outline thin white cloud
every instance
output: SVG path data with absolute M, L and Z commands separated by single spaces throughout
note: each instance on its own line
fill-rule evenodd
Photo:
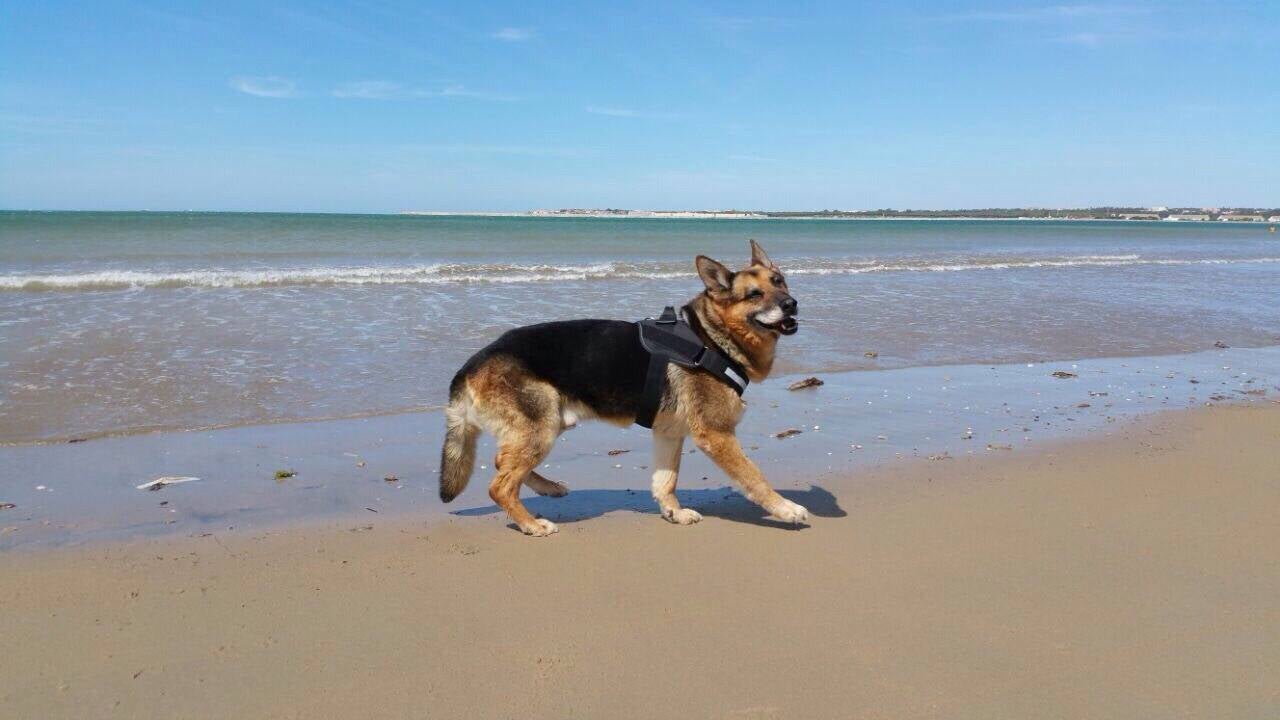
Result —
M 523 42 L 531 40 L 535 35 L 533 28 L 509 27 L 503 27 L 490 34 L 491 38 L 505 42 Z
M 707 18 L 707 23 L 713 28 L 722 32 L 737 33 L 755 30 L 769 30 L 782 28 L 794 25 L 796 20 L 779 17 L 763 16 L 717 16 Z
M 1124 16 L 1146 15 L 1153 13 L 1151 8 L 1132 5 L 1104 4 L 1073 4 L 1063 5 L 1024 7 L 993 11 L 978 11 L 942 16 L 944 20 L 1007 22 L 1046 22 Z
M 95 118 L 77 118 L 60 115 L 37 115 L 0 110 L 0 129 L 7 132 L 42 135 L 63 134 L 101 134 L 104 130 L 102 120 Z
M 289 98 L 297 96 L 296 85 L 292 80 L 276 76 L 237 76 L 230 79 L 231 87 L 243 93 L 257 97 L 274 98 Z
M 611 106 L 600 106 L 590 105 L 585 108 L 586 113 L 611 117 L 662 120 L 678 119 L 678 115 L 670 113 L 638 111 L 630 108 Z
M 458 97 L 497 102 L 510 102 L 517 99 L 515 96 L 469 89 L 461 85 L 449 86 L 437 91 L 428 91 L 426 95 L 444 97 Z
M 594 106 L 587 106 L 585 109 L 587 113 L 616 117 L 637 117 L 638 113 L 633 110 L 625 108 L 606 107 Z
M 931 20 L 945 22 L 980 23 L 1017 29 L 1028 37 L 1044 42 L 1087 48 L 1093 48 L 1127 40 L 1134 41 L 1152 37 L 1151 20 L 1161 10 L 1153 5 L 1100 3 L 1037 5 L 1014 6 L 996 10 L 984 10 L 937 16 Z
M 448 144 L 412 144 L 399 146 L 400 150 L 408 152 L 463 154 L 511 155 L 539 157 L 582 157 L 593 155 L 595 151 L 589 149 L 534 145 L 495 145 L 460 143 L 450 143 Z
M 1064 44 L 1084 46 L 1087 47 L 1095 47 L 1101 44 L 1104 38 L 1101 34 L 1090 32 L 1080 32 L 1071 34 L 1058 38 L 1057 41 Z
M 397 82 L 382 80 L 364 80 L 345 83 L 337 86 L 330 93 L 335 97 L 345 99 L 372 100 L 400 100 L 430 98 L 462 98 L 498 102 L 508 102 L 518 99 L 513 96 L 469 89 L 462 85 L 449 85 L 439 89 L 433 89 L 409 87 Z
M 334 88 L 331 93 L 335 97 L 346 99 L 394 99 L 406 97 L 406 92 L 404 87 L 398 83 L 378 80 L 366 80 L 344 83 Z

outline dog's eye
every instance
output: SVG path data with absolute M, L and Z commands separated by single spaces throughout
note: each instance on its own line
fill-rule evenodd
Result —
M 785 285 L 785 279 L 780 275 L 775 274 L 771 278 L 771 282 L 775 285 Z
M 748 299 L 752 299 L 760 297 L 764 294 L 759 288 L 753 288 L 746 293 L 745 298 Z

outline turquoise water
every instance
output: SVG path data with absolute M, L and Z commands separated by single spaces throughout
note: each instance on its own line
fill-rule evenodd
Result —
M 782 267 L 801 306 L 801 333 L 782 342 L 781 373 L 1167 354 L 1203 350 L 1216 342 L 1253 348 L 1280 344 L 1280 237 L 1261 224 L 965 221 L 706 220 L 173 213 L 36 213 L 0 212 L 0 442 L 24 442 L 159 429 L 185 429 L 396 412 L 434 406 L 443 399 L 448 378 L 466 357 L 509 326 L 570 317 L 640 318 L 686 300 L 699 290 L 691 259 L 700 252 L 734 265 L 747 260 L 746 238 L 758 238 Z

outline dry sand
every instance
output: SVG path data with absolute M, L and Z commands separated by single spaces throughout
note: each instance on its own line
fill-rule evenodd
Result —
M 797 496 L 818 515 L 806 529 L 789 532 L 743 513 L 681 528 L 635 512 L 568 524 L 550 539 L 526 539 L 492 516 L 428 525 L 370 519 L 358 525 L 5 554 L 0 564 L 0 717 L 291 717 L 1178 718 L 1273 718 L 1280 711 L 1280 407 L 1210 409 L 1167 414 L 1100 437 L 1043 450 L 897 465 Z

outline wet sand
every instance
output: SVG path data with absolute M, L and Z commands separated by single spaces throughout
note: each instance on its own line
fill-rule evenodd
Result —
M 436 521 L 453 512 L 468 517 L 496 512 L 485 490 L 494 449 L 487 437 L 481 441 L 475 481 L 452 505 L 439 502 L 436 466 L 444 422 L 440 412 L 427 412 L 354 419 L 108 437 L 77 442 L 0 447 L 0 502 L 16 506 L 0 514 L 0 550 L 128 540 L 141 536 L 197 535 L 203 532 L 258 532 L 295 522 L 384 520 L 396 515 Z M 874 466 L 930 457 L 1020 453 L 1061 438 L 1083 436 L 1144 414 L 1207 404 L 1268 404 L 1280 388 L 1280 347 L 1257 349 L 1219 349 L 1188 355 L 1145 358 L 1097 358 L 1055 363 L 925 367 L 821 375 L 825 385 L 792 393 L 785 388 L 803 376 L 775 377 L 751 387 L 749 408 L 736 432 L 750 455 L 779 489 L 803 489 L 832 477 L 860 477 Z M 624 430 L 602 423 L 588 423 L 563 435 L 544 464 L 543 473 L 567 481 L 575 492 L 565 499 L 531 498 L 529 507 L 556 522 L 571 522 L 618 511 L 655 511 L 648 489 L 651 458 L 649 432 L 636 426 Z M 682 503 L 727 510 L 739 496 L 724 497 L 727 478 L 689 443 L 681 468 Z M 201 480 L 153 494 L 135 487 L 163 476 L 194 476 Z M 296 471 L 295 476 L 276 482 L 276 470 Z M 803 431 L 782 440 L 774 436 L 787 428 Z
M 743 504 L 727 503 L 696 527 L 671 526 L 652 515 L 624 510 L 562 526 L 551 539 L 525 539 L 494 514 L 425 522 L 369 515 L 365 521 L 253 534 L 223 533 L 49 550 L 14 550 L 0 555 L 0 715 L 7 717 L 651 717 L 1060 718 L 1275 717 L 1280 711 L 1280 409 L 1269 404 L 1172 412 L 1114 427 L 1104 436 L 1048 443 L 1033 451 L 893 463 L 859 477 L 823 478 L 820 487 L 785 492 L 815 513 L 811 526 L 796 531 L 777 527 Z

